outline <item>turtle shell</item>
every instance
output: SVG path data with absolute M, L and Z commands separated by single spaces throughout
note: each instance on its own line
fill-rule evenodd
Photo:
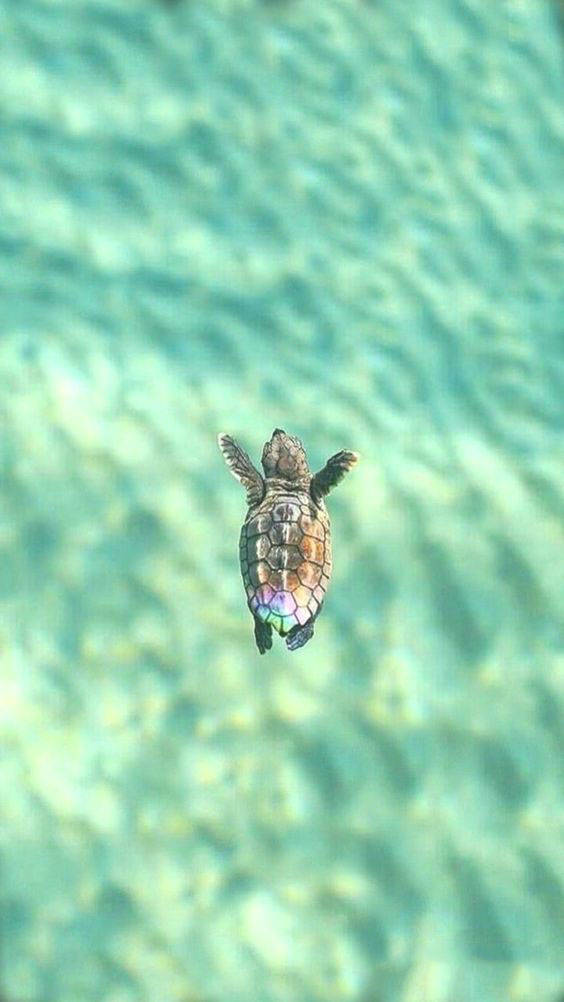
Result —
M 249 607 L 253 615 L 270 624 L 281 636 L 285 636 L 295 625 L 304 625 L 318 614 L 324 599 L 331 572 L 331 549 L 329 520 L 324 506 L 316 506 L 307 493 L 279 495 L 265 498 L 261 505 L 250 514 L 241 531 L 240 542 L 241 569 Z

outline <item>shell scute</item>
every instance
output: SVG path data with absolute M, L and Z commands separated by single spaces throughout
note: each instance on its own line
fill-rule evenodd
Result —
M 310 536 L 304 536 L 301 541 L 300 548 L 302 554 L 307 560 L 315 562 L 316 564 L 323 565 L 325 555 L 323 543 L 316 539 Z
M 296 503 L 286 502 L 279 502 L 273 507 L 272 514 L 273 521 L 286 522 L 297 522 L 300 512 L 300 508 Z
M 260 535 L 268 532 L 272 524 L 272 519 L 269 513 L 262 513 L 257 515 L 248 522 L 247 527 L 247 536 L 250 538 L 254 536 Z
M 284 589 L 294 593 L 297 588 L 300 587 L 300 581 L 298 576 L 296 572 L 292 570 L 286 570 L 284 574 Z
M 321 576 L 321 567 L 306 560 L 299 565 L 297 572 L 300 579 L 301 583 L 311 590 L 319 583 Z
M 270 611 L 267 617 L 267 622 L 275 629 L 280 633 L 283 625 L 283 617 L 280 615 L 272 611 Z
M 260 561 L 251 565 L 250 565 L 248 574 L 252 585 L 256 587 L 269 581 L 270 568 L 264 561 Z
M 303 607 L 307 606 L 312 594 L 311 590 L 303 585 L 299 585 L 292 593 L 297 605 Z
M 260 604 L 266 606 L 270 606 L 275 593 L 274 591 L 267 582 L 259 587 L 256 593 L 257 598 Z
M 320 521 L 314 518 L 312 519 L 309 514 L 302 514 L 299 519 L 299 525 L 305 535 L 315 538 L 322 541 L 325 537 L 325 531 L 324 527 Z
M 269 567 L 269 575 L 268 582 L 275 591 L 286 591 L 293 592 L 298 587 L 300 583 L 296 573 L 285 569 L 281 569 L 271 570 Z
M 303 559 L 303 557 L 298 548 L 294 546 L 273 546 L 268 554 L 268 562 L 273 569 L 287 569 L 294 570 L 299 566 Z
M 269 537 L 273 545 L 298 545 L 302 538 L 302 533 L 298 524 L 294 522 L 276 522 L 269 531 Z
M 252 551 L 253 547 L 256 558 L 263 559 L 268 556 L 271 546 L 269 538 L 267 535 L 262 535 L 255 538 L 252 545 L 248 548 Z
M 296 603 L 291 593 L 287 591 L 278 591 L 274 595 L 270 604 L 272 610 L 277 613 L 283 616 L 292 614 L 296 609 Z

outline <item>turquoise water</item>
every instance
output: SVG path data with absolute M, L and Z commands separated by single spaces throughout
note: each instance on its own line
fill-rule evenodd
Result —
M 0 354 L 3 478 L 0 520 L 2 983 L 7 1002 L 559 1002 L 564 986 L 564 542 L 563 45 L 561 8 L 550 0 L 317 0 L 185 0 L 166 4 L 151 0 L 5 0 L 0 11 Z M 256 653 L 236 559 L 245 495 L 226 471 L 215 441 L 219 430 L 235 435 L 258 462 L 263 443 L 277 425 L 301 436 L 315 469 L 341 447 L 360 451 L 361 463 L 330 497 L 335 574 L 313 641 L 293 655 L 278 640 L 267 656 Z

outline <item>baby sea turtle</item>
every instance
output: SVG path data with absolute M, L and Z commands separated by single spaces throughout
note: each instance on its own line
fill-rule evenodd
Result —
M 290 651 L 302 646 L 313 636 L 315 620 L 321 609 L 331 574 L 332 563 L 329 516 L 323 499 L 357 461 L 359 455 L 350 451 L 341 451 L 332 456 L 320 471 L 312 476 L 301 441 L 280 429 L 275 429 L 262 454 L 263 477 L 253 465 L 245 451 L 228 434 L 219 434 L 218 443 L 230 471 L 245 486 L 249 508 L 240 536 L 240 562 L 249 608 L 253 616 L 256 643 L 261 654 L 272 647 L 272 627 L 284 638 Z

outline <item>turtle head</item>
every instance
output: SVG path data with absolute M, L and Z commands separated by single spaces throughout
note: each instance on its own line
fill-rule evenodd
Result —
M 262 463 L 264 471 L 266 477 L 278 477 L 285 480 L 294 481 L 309 475 L 309 470 L 306 455 L 301 442 L 297 437 L 288 435 L 281 429 L 275 429 L 269 442 L 265 443 L 262 455 Z

